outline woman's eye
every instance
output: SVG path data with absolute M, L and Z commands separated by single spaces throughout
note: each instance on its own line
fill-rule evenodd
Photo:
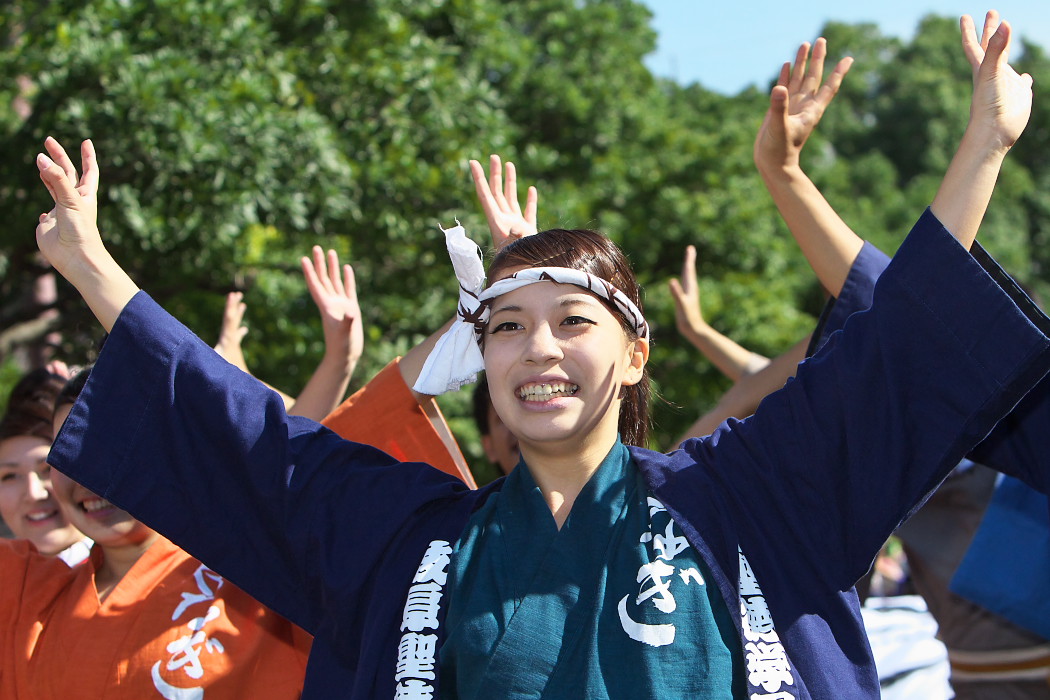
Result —
M 506 321 L 496 325 L 495 327 L 490 328 L 489 333 L 492 334 L 503 331 L 508 331 L 519 330 L 523 328 L 520 324 L 510 321 Z
M 12 471 L 7 471 L 3 472 L 0 472 L 0 483 L 2 483 L 14 480 L 16 477 L 16 473 Z
M 563 321 L 563 325 L 568 325 L 572 326 L 579 325 L 589 324 L 593 325 L 595 323 L 592 320 L 581 316 L 570 316 Z

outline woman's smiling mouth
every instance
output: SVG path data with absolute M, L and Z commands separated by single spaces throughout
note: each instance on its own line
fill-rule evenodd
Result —
M 567 382 L 553 382 L 549 383 L 529 383 L 518 388 L 518 397 L 525 401 L 542 402 L 561 397 L 572 396 L 579 390 L 579 386 L 575 384 Z

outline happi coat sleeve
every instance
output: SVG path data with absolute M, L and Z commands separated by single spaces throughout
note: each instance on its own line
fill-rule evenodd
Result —
M 372 697 L 379 671 L 390 695 L 405 594 L 430 540 L 440 538 L 455 540 L 470 514 L 469 489 L 461 480 L 423 464 L 401 462 L 374 447 L 345 441 L 315 422 L 286 414 L 280 397 L 253 378 L 230 365 L 141 291 L 122 311 L 80 397 L 56 438 L 49 460 L 54 467 L 134 515 L 270 607 L 317 637 L 311 654 L 304 697 L 329 697 L 339 691 L 350 697 Z
M 878 688 L 852 587 L 896 526 L 1050 369 L 1050 324 L 991 259 L 971 256 L 927 209 L 875 287 L 872 309 L 852 315 L 817 354 L 803 363 L 785 388 L 768 396 L 749 420 L 729 420 L 709 437 L 689 440 L 663 460 L 635 454 L 654 491 L 697 548 L 710 550 L 725 574 L 717 576 L 731 610 L 736 603 L 737 547 L 745 554 L 766 598 L 789 660 L 798 672 L 795 697 L 864 697 Z
M 459 478 L 473 488 L 477 486 L 450 429 L 434 398 L 419 402 L 401 375 L 398 358 L 392 361 L 360 389 L 340 404 L 333 412 L 320 422 L 344 439 L 375 446 L 402 462 L 421 461 Z
M 1029 391 L 1016 407 L 969 453 L 968 458 L 1020 479 L 1042 493 L 1050 493 L 1050 442 L 1047 437 L 1050 426 L 1050 379 L 1046 379 Z M 889 263 L 891 259 L 870 243 L 866 242 L 852 265 L 839 297 L 830 300 L 823 313 L 808 354 L 812 353 L 826 342 L 832 333 L 841 329 L 850 315 L 871 307 L 876 282 Z M 974 243 L 973 256 L 984 264 L 991 259 L 978 243 Z M 1025 294 L 1015 293 L 1015 300 L 1019 306 L 1030 309 L 1035 306 Z

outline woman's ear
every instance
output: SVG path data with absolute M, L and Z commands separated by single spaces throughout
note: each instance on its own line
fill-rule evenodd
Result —
M 635 385 L 641 381 L 649 355 L 649 343 L 647 339 L 643 338 L 638 338 L 628 344 L 626 351 L 627 353 L 628 364 L 621 383 L 625 386 Z

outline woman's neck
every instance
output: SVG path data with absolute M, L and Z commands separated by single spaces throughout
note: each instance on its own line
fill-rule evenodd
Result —
M 151 530 L 142 541 L 114 546 L 108 546 L 102 545 L 102 562 L 95 574 L 95 583 L 100 601 L 104 601 L 113 590 L 155 541 L 159 535 Z
M 615 430 L 611 435 L 595 436 L 581 444 L 577 442 L 570 445 L 520 444 L 521 453 L 555 520 L 557 527 L 561 528 L 569 514 L 579 493 L 597 470 L 616 442 L 617 436 Z

